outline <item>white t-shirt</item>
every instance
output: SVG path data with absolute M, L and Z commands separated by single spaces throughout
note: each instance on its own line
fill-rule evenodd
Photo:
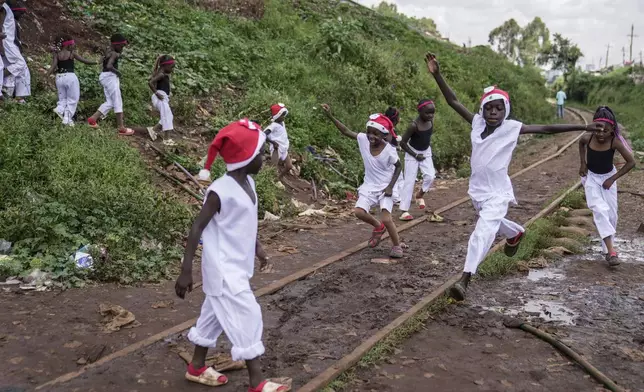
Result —
M 266 129 L 272 131 L 267 135 L 267 139 L 276 143 L 279 145 L 280 149 L 288 151 L 290 145 L 286 129 L 284 124 L 276 123 L 278 122 L 272 122 Z
M 203 290 L 206 295 L 215 296 L 221 296 L 224 281 L 234 295 L 246 290 L 250 290 L 250 280 L 254 272 L 255 255 L 258 224 L 258 213 L 257 196 L 253 179 L 249 175 L 248 180 L 255 195 L 255 204 L 245 190 L 230 175 L 224 175 L 212 183 L 207 190 L 206 195 L 215 192 L 219 196 L 221 203 L 220 212 L 215 215 L 205 228 L 202 235 L 203 243 L 202 262 Z
M 399 160 L 396 149 L 387 142 L 385 148 L 376 156 L 371 155 L 370 144 L 366 133 L 359 133 L 357 139 L 360 151 L 364 164 L 365 171 L 364 180 L 358 191 L 369 193 L 382 193 L 389 185 L 393 177 L 395 169 L 395 165 Z
M 506 120 L 490 135 L 482 140 L 481 133 L 485 130 L 486 124 L 484 118 L 477 113 L 473 118 L 471 138 L 472 145 L 471 168 L 471 174 L 468 193 L 474 201 L 483 202 L 494 197 L 502 197 L 516 204 L 511 181 L 508 172 L 513 152 L 517 144 L 521 128 L 523 123 L 513 120 Z
M 557 92 L 556 96 L 557 104 L 560 105 L 564 105 L 565 101 L 567 98 L 567 97 L 564 91 L 561 90 Z

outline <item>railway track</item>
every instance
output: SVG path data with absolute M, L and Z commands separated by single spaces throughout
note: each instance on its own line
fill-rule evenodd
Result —
M 314 303 L 312 308 L 325 307 L 327 313 L 339 294 L 330 295 L 321 288 L 365 285 L 363 289 L 383 296 L 383 308 L 367 310 L 368 306 L 364 307 L 362 320 L 354 320 L 353 324 L 364 322 L 372 323 L 373 327 L 358 331 L 344 339 L 355 345 L 356 340 L 363 341 L 348 353 L 330 354 L 316 363 L 311 371 L 318 376 L 302 381 L 296 390 L 305 391 L 319 390 L 359 360 L 367 351 L 399 326 L 442 295 L 457 279 L 452 266 L 446 264 L 442 271 L 439 267 L 427 275 L 427 266 L 420 264 L 412 266 L 408 275 L 418 275 L 419 279 L 431 280 L 432 285 L 413 281 L 420 292 L 412 295 L 400 304 L 392 305 L 397 293 L 379 294 L 384 282 L 390 279 L 380 270 L 363 271 L 355 268 L 364 268 L 363 258 L 355 258 L 355 254 L 367 247 L 367 243 L 363 242 L 261 288 L 254 293 L 267 310 L 267 319 L 277 319 L 275 328 L 267 327 L 267 339 L 280 346 L 292 344 L 307 346 L 304 341 L 285 339 L 284 335 L 300 336 L 316 329 L 307 321 L 319 319 L 318 314 L 300 315 L 309 303 L 318 296 L 327 299 L 321 303 Z M 148 354 L 159 348 L 157 344 L 184 331 L 193 325 L 197 319 L 191 319 L 113 353 L 77 371 L 65 374 L 37 387 L 36 390 L 72 390 L 64 383 L 78 383 L 81 376 L 110 376 L 109 368 L 116 367 L 115 361 L 127 361 L 127 356 L 144 351 Z M 470 229 L 466 227 L 452 228 L 450 233 L 446 233 L 445 226 L 433 225 L 423 232 L 437 237 L 436 241 L 429 246 L 444 250 L 454 249 L 454 241 L 469 234 Z M 513 174 L 511 178 L 517 178 L 549 161 L 558 158 L 577 142 L 581 134 L 573 137 L 555 153 Z M 471 215 L 471 208 L 458 208 L 469 201 L 469 197 L 464 197 L 435 211 L 439 214 L 454 214 L 456 218 Z M 551 212 L 564 197 L 560 196 L 546 208 L 530 215 L 529 223 Z M 398 227 L 400 231 L 412 230 L 429 218 L 423 217 Z M 335 319 L 332 314 L 326 314 L 322 325 L 332 326 Z M 347 315 L 340 311 L 337 316 L 347 318 L 359 308 L 347 309 Z M 360 305 L 361 296 L 354 296 L 352 306 Z M 575 110 L 568 110 L 584 121 L 583 116 Z M 266 359 L 277 358 L 276 353 L 269 352 Z M 382 317 L 377 317 L 380 311 L 391 312 Z M 284 365 L 281 369 L 295 371 L 291 367 Z M 573 191 L 580 184 L 576 184 L 567 191 Z M 315 337 L 327 332 L 309 334 Z M 394 313 L 401 313 L 398 317 L 391 319 Z M 107 367 L 108 371 L 98 372 L 103 367 Z M 329 342 L 323 341 L 319 347 L 323 346 Z M 404 285 L 410 282 L 398 282 Z M 303 279 L 318 272 L 308 279 Z

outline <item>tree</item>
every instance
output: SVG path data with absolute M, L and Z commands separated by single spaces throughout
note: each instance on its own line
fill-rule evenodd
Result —
M 564 72 L 564 80 L 567 81 L 567 77 L 574 71 L 578 61 L 583 55 L 579 47 L 567 38 L 564 37 L 560 34 L 556 33 L 554 36 L 554 42 L 542 51 L 542 53 L 539 59 L 539 63 L 543 65 L 550 65 L 554 69 L 560 70 Z
M 435 33 L 437 31 L 437 27 L 435 23 L 431 18 L 427 18 L 423 17 L 421 18 L 409 17 L 401 13 L 399 13 L 396 5 L 385 1 L 381 1 L 378 5 L 373 7 L 373 9 L 382 14 L 388 16 L 396 18 L 406 23 L 412 27 L 424 33 L 425 32 Z
M 523 66 L 529 65 L 530 66 L 536 65 L 541 52 L 549 45 L 549 31 L 544 22 L 539 17 L 535 17 L 532 21 L 522 28 L 514 19 L 510 19 L 491 31 L 489 35 L 489 43 L 500 53 L 506 56 L 510 61 Z

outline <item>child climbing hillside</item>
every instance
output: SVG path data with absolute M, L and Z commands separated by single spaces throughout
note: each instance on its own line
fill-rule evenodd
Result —
M 402 169 L 396 150 L 391 144 L 386 141 L 387 135 L 390 135 L 397 140 L 391 120 L 382 114 L 372 114 L 366 124 L 366 133 L 355 133 L 350 130 L 332 116 L 329 105 L 323 103 L 322 108 L 327 116 L 345 136 L 357 140 L 359 148 L 364 164 L 365 172 L 363 184 L 358 189 L 359 196 L 355 206 L 354 212 L 357 218 L 374 227 L 369 243 L 370 247 L 375 248 L 379 243 L 386 230 L 392 239 L 393 246 L 390 253 L 391 258 L 403 258 L 403 251 L 395 224 L 392 219 L 391 214 L 393 207 L 393 195 L 394 187 Z M 375 205 L 379 205 L 381 212 L 381 222 L 369 214 L 370 209 Z
M 271 123 L 264 131 L 269 144 L 272 164 L 279 168 L 278 173 L 278 179 L 280 179 L 287 173 L 294 169 L 289 153 L 290 144 L 284 121 L 289 112 L 284 104 L 279 103 L 271 106 Z
M 265 350 L 262 340 L 263 326 L 261 309 L 251 289 L 250 280 L 254 273 L 255 257 L 259 258 L 263 266 L 266 262 L 266 254 L 258 240 L 258 198 L 252 176 L 260 171 L 262 164 L 262 153 L 265 137 L 259 125 L 246 119 L 232 123 L 220 130 L 211 144 L 207 159 L 212 162 L 219 154 L 226 164 L 227 173 L 212 183 L 207 189 L 203 206 L 193 225 L 188 238 L 183 260 L 182 271 L 175 285 L 176 294 L 183 299 L 193 286 L 192 264 L 199 241 L 203 237 L 202 266 L 202 278 L 205 297 L 197 324 L 189 331 L 188 338 L 195 346 L 195 352 L 185 375 L 188 380 L 208 386 L 219 386 L 228 383 L 227 377 L 206 365 L 208 348 L 216 348 L 219 336 L 224 332 L 232 344 L 232 361 L 246 361 L 250 384 L 249 392 L 285 392 L 291 390 L 289 382 L 277 382 L 264 379 L 259 358 Z
M 151 101 L 154 107 L 160 114 L 160 121 L 153 127 L 146 128 L 149 135 L 152 140 L 156 140 L 158 134 L 162 132 L 165 134 L 174 130 L 173 119 L 173 114 L 170 105 L 171 86 L 170 77 L 173 72 L 175 65 L 175 59 L 169 55 L 161 55 L 156 59 L 152 74 L 149 79 L 148 84 L 152 93 Z
M 94 128 L 98 127 L 97 121 L 104 118 L 113 110 L 116 117 L 118 131 L 120 135 L 130 136 L 134 134 L 134 130 L 130 128 L 125 128 L 124 121 L 123 104 L 120 87 L 120 73 L 118 69 L 120 59 L 124 48 L 128 43 L 125 37 L 120 34 L 114 34 L 111 38 L 110 46 L 106 49 L 102 62 L 103 66 L 102 72 L 99 77 L 100 82 L 103 87 L 106 100 L 99 108 L 88 120 L 88 125 Z
M 603 129 L 596 130 L 592 133 L 584 135 L 579 142 L 580 157 L 581 161 L 580 174 L 582 178 L 588 207 L 592 210 L 595 224 L 602 241 L 602 249 L 609 266 L 616 266 L 620 264 L 614 245 L 614 237 L 616 232 L 618 215 L 617 188 L 616 181 L 635 167 L 635 160 L 629 145 L 620 134 L 616 117 L 610 108 L 606 106 L 601 106 L 594 112 L 593 121 L 604 125 Z M 618 172 L 613 163 L 615 151 L 619 151 L 626 163 Z
M 3 28 L 1 36 L 3 37 L 2 42 L 2 66 L 0 66 L 0 71 L 2 75 L 0 78 L 4 92 L 7 97 L 15 97 L 17 103 L 25 103 L 25 98 L 31 95 L 31 79 L 27 63 L 22 55 L 16 39 L 17 27 L 16 19 L 12 10 L 9 4 L 2 0 L 2 6 L 0 10 L 0 18 Z
M 80 97 L 80 86 L 79 81 L 75 73 L 75 59 L 85 64 L 94 65 L 99 63 L 84 58 L 75 52 L 75 41 L 70 35 L 63 35 L 55 41 L 52 59 L 52 63 L 48 75 L 52 75 L 56 74 L 56 85 L 58 92 L 58 103 L 53 112 L 60 117 L 63 125 L 74 126 L 73 118 L 77 108 Z
M 433 122 L 435 111 L 435 106 L 433 101 L 424 98 L 417 106 L 418 116 L 411 124 L 406 132 L 402 137 L 401 144 L 402 149 L 406 152 L 405 157 L 404 177 L 405 179 L 403 191 L 401 195 L 401 201 L 400 208 L 402 213 L 399 219 L 403 221 L 413 220 L 415 218 L 408 212 L 411 206 L 412 197 L 414 196 L 414 188 L 419 168 L 423 177 L 421 188 L 415 196 L 416 203 L 421 210 L 425 209 L 424 193 L 428 192 L 435 178 L 436 174 L 432 159 L 431 143 L 431 139 L 433 132 Z
M 463 275 L 450 291 L 450 295 L 457 300 L 464 300 L 471 276 L 475 274 L 479 265 L 485 258 L 493 243 L 497 233 L 506 237 L 505 254 L 510 257 L 514 256 L 526 230 L 518 224 L 505 218 L 510 204 L 517 204 L 508 170 L 510 162 L 520 134 L 535 133 L 557 133 L 577 131 L 598 131 L 603 129 L 602 123 L 593 123 L 587 126 L 581 125 L 527 125 L 517 121 L 508 119 L 510 112 L 510 98 L 508 93 L 495 87 L 486 88 L 480 102 L 480 111 L 476 114 L 471 113 L 458 99 L 441 75 L 438 62 L 433 54 L 428 53 L 425 59 L 428 70 L 433 76 L 448 104 L 464 119 L 472 125 L 471 138 L 472 145 L 471 166 L 471 174 L 468 193 L 478 214 L 478 218 L 474 231 L 469 240 Z

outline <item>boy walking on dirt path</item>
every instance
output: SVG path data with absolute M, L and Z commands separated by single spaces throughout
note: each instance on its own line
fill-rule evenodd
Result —
M 564 107 L 565 101 L 567 97 L 565 93 L 561 88 L 556 94 L 557 108 L 557 118 L 563 119 L 564 117 Z
M 504 253 L 510 257 L 514 256 L 526 230 L 518 224 L 507 219 L 506 215 L 510 204 L 517 204 L 508 172 L 511 159 L 520 135 L 529 133 L 546 134 L 579 131 L 598 131 L 605 127 L 600 122 L 587 125 L 527 125 L 517 121 L 508 119 L 510 112 L 510 101 L 509 94 L 495 86 L 486 88 L 482 97 L 479 113 L 475 114 L 469 111 L 458 99 L 441 75 L 438 62 L 434 54 L 428 53 L 425 59 L 428 71 L 432 74 L 447 102 L 460 116 L 472 126 L 471 137 L 472 146 L 471 165 L 472 172 L 469 183 L 468 193 L 479 216 L 474 231 L 469 240 L 468 249 L 462 278 L 450 289 L 450 295 L 457 300 L 464 300 L 470 279 L 484 259 L 492 246 L 498 232 L 507 238 Z
M 188 339 L 196 345 L 193 357 L 185 376 L 188 380 L 208 386 L 219 386 L 228 383 L 227 377 L 205 364 L 208 348 L 215 348 L 220 335 L 223 331 L 233 345 L 231 354 L 233 361 L 245 361 L 248 369 L 250 385 L 249 392 L 285 392 L 290 390 L 290 379 L 268 380 L 263 378 L 259 357 L 264 354 L 265 349 L 262 341 L 263 325 L 261 309 L 250 287 L 250 280 L 254 273 L 255 257 L 259 258 L 263 269 L 267 263 L 267 256 L 257 239 L 258 221 L 258 198 L 252 176 L 261 170 L 263 148 L 266 138 L 259 125 L 246 118 L 232 123 L 220 130 L 208 150 L 208 168 L 217 155 L 221 155 L 227 167 L 227 173 L 212 183 L 206 191 L 204 205 L 193 225 L 187 241 L 181 273 L 175 285 L 176 295 L 183 299 L 188 291 L 192 291 L 192 263 L 200 238 L 203 238 L 202 274 L 205 297 L 198 321 L 188 334 Z

